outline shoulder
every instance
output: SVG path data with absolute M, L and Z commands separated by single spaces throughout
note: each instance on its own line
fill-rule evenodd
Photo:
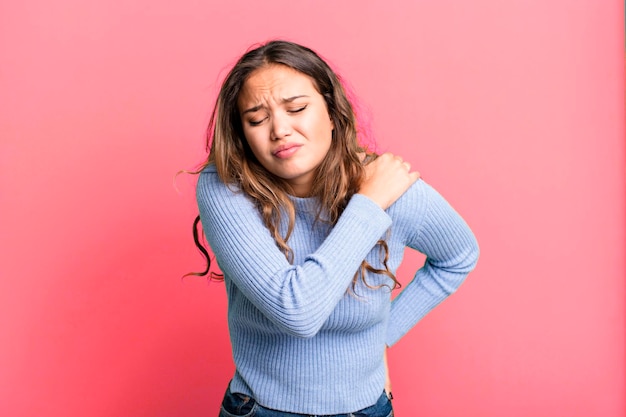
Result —
M 432 186 L 431 186 L 423 180 L 419 178 L 388 210 L 390 215 L 395 218 L 410 213 L 413 217 L 418 212 L 425 210 L 432 195 L 437 193 Z
M 198 182 L 207 183 L 212 183 L 219 180 L 219 175 L 218 175 L 216 166 L 213 164 L 209 164 L 200 171 L 199 176 Z
M 442 226 L 440 225 L 446 223 L 452 218 L 458 217 L 458 214 L 435 188 L 421 179 L 415 183 L 387 210 L 392 219 L 394 228 L 398 231 L 403 229 L 410 236 L 417 236 L 424 227 L 429 228 Z
M 197 194 L 209 192 L 225 192 L 229 190 L 232 193 L 240 193 L 239 187 L 235 184 L 225 184 L 220 177 L 214 164 L 209 164 L 200 172 L 196 189 Z
M 209 164 L 200 171 L 198 179 L 198 184 L 203 183 L 201 184 L 211 183 L 219 179 L 219 175 L 218 175 L 216 166 L 213 164 Z
M 200 172 L 196 188 L 196 198 L 202 212 L 206 210 L 217 209 L 225 210 L 246 208 L 252 205 L 250 200 L 245 193 L 242 192 L 238 185 L 224 183 L 218 174 L 214 164 L 210 164 Z

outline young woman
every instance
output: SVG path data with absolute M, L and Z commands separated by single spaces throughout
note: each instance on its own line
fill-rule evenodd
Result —
M 236 370 L 223 401 L 219 416 L 273 416 L 325 415 L 393 416 L 385 349 L 395 343 L 427 313 L 458 288 L 477 261 L 478 247 L 471 230 L 448 203 L 399 157 L 390 154 L 374 155 L 358 144 L 354 111 L 336 74 L 313 50 L 286 41 L 272 41 L 244 54 L 224 80 L 209 126 L 209 160 L 203 165 L 196 189 L 203 230 L 224 277 L 228 298 L 228 322 Z M 428 259 L 392 303 L 391 290 L 399 285 L 394 275 L 406 246 L 424 253 Z M 194 227 L 196 243 L 202 248 Z

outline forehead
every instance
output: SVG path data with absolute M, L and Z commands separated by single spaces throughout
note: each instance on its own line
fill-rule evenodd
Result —
M 270 100 L 280 100 L 292 97 L 298 95 L 308 95 L 319 94 L 312 78 L 292 68 L 282 65 L 273 64 L 258 69 L 252 72 L 245 82 L 239 95 L 238 102 L 241 107 L 244 104 L 260 104 L 261 101 Z

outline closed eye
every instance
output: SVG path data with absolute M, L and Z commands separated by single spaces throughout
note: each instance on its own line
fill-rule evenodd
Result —
M 301 112 L 308 107 L 306 106 L 308 105 L 304 105 L 304 106 L 294 109 L 288 110 L 289 113 L 297 113 Z
M 264 118 L 260 120 L 249 120 L 248 123 L 252 126 L 257 126 L 261 124 L 266 118 Z

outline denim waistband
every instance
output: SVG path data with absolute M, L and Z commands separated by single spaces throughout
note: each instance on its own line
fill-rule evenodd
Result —
M 351 413 L 347 413 L 330 415 L 317 415 L 293 413 L 275 410 L 264 407 L 257 403 L 255 399 L 245 395 L 237 393 L 232 393 L 228 387 L 221 405 L 219 417 L 393 417 L 393 411 L 391 402 L 384 391 L 375 404 L 360 410 Z

